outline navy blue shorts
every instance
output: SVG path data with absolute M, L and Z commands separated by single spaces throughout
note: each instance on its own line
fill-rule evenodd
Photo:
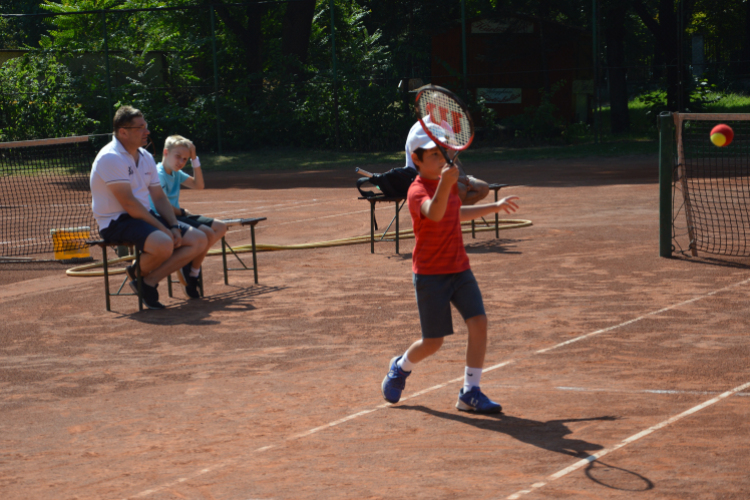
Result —
M 126 242 L 134 244 L 142 253 L 147 238 L 152 233 L 160 230 L 155 227 L 140 219 L 134 218 L 128 214 L 126 212 L 110 223 L 108 227 L 99 231 L 102 238 L 107 241 Z M 160 221 L 164 226 L 169 227 L 169 223 L 161 217 L 152 212 L 150 213 Z M 185 224 L 179 224 L 183 237 L 189 228 Z
M 204 225 L 211 228 L 214 221 L 214 219 L 200 215 L 191 214 L 186 216 L 178 216 L 177 220 L 192 227 L 197 228 L 201 225 Z
M 464 320 L 481 315 L 485 315 L 482 297 L 476 279 L 470 269 L 460 273 L 433 275 L 426 275 L 414 274 L 413 278 L 423 338 L 440 338 L 454 333 L 453 328 L 450 304 L 452 303 L 460 313 Z

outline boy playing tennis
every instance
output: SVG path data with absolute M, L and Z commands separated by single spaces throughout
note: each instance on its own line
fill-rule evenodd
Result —
M 502 408 L 481 392 L 480 381 L 487 345 L 487 321 L 480 290 L 471 270 L 462 239 L 461 221 L 473 219 L 502 210 L 509 214 L 517 209 L 516 196 L 508 196 L 495 203 L 461 207 L 457 185 L 460 170 L 454 165 L 448 165 L 437 146 L 418 122 L 411 129 L 407 138 L 406 151 L 418 169 L 419 175 L 410 187 L 407 198 L 416 240 L 413 255 L 413 278 L 423 338 L 413 343 L 403 355 L 391 359 L 389 371 L 381 385 L 383 396 L 389 403 L 399 402 L 407 378 L 415 365 L 440 349 L 445 336 L 453 334 L 450 306 L 452 302 L 465 321 L 468 329 L 468 342 L 466 352 L 465 382 L 459 394 L 456 406 L 459 410 L 483 413 L 498 413 Z M 444 135 L 437 126 L 432 132 Z
M 182 186 L 194 189 L 204 189 L 205 186 L 200 161 L 196 154 L 196 149 L 192 141 L 178 135 L 174 135 L 167 138 L 164 145 L 162 162 L 157 165 L 160 182 L 162 188 L 172 206 L 177 220 L 200 230 L 206 235 L 208 243 L 204 251 L 183 267 L 178 275 L 188 297 L 195 299 L 201 298 L 198 287 L 202 263 L 209 249 L 226 234 L 227 227 L 223 222 L 200 215 L 193 214 L 180 207 L 179 202 L 180 190 Z M 189 159 L 193 169 L 193 177 L 182 171 Z

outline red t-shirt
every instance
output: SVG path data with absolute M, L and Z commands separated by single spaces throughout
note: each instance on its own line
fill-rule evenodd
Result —
M 416 243 L 413 252 L 413 264 L 412 268 L 414 273 L 429 275 L 459 273 L 470 268 L 469 260 L 465 250 L 462 234 L 460 216 L 461 201 L 458 195 L 458 186 L 454 185 L 449 196 L 446 211 L 443 218 L 437 222 L 429 220 L 421 211 L 422 204 L 433 197 L 436 191 L 439 181 L 426 179 L 418 175 L 416 179 L 410 186 L 407 197 L 409 210 L 411 215 L 415 236 Z

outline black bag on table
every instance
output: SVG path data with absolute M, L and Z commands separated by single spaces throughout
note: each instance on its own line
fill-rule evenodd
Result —
M 402 198 L 406 197 L 410 186 L 418 174 L 416 170 L 408 167 L 400 167 L 394 168 L 384 173 L 374 174 L 371 178 L 363 177 L 357 180 L 357 188 L 364 198 L 372 198 L 380 195 L 380 193 L 363 190 L 361 186 L 364 184 L 369 183 L 380 190 L 385 197 Z M 379 228 L 375 219 L 374 224 L 375 229 Z
M 380 190 L 385 197 L 406 197 L 409 188 L 411 184 L 415 179 L 417 175 L 417 170 L 407 167 L 394 168 L 384 173 L 374 174 L 372 178 L 364 177 L 357 180 L 357 188 L 364 198 L 371 198 L 380 194 L 373 191 L 364 191 L 361 186 L 366 183 L 369 183 Z

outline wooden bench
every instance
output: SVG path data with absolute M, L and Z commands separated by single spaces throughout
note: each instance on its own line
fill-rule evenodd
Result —
M 117 296 L 138 296 L 139 311 L 143 311 L 142 288 L 142 279 L 140 273 L 140 259 L 141 253 L 133 243 L 122 241 L 110 241 L 99 239 L 85 241 L 90 246 L 97 246 L 102 249 L 103 259 L 103 271 L 104 277 L 106 310 L 111 312 L 111 302 L 110 297 Z M 123 288 L 127 285 L 129 279 L 127 275 L 115 293 L 111 291 L 109 281 L 108 247 L 128 247 L 130 254 L 135 248 L 135 264 L 138 294 L 123 292 Z M 238 226 L 244 227 L 249 226 L 251 230 L 252 253 L 253 267 L 248 267 L 235 251 L 226 242 L 226 236 L 222 238 L 222 257 L 224 277 L 224 281 L 228 286 L 228 271 L 243 270 L 254 270 L 254 283 L 258 283 L 257 263 L 255 233 L 254 228 L 258 223 L 266 219 L 266 216 L 258 218 L 247 218 L 222 221 L 229 227 Z M 227 264 L 227 250 L 233 254 L 243 267 L 239 268 L 230 268 Z M 172 280 L 171 275 L 167 277 L 169 297 L 173 297 L 172 284 L 180 281 Z M 199 281 L 199 289 L 201 297 L 204 297 L 203 278 L 202 272 Z
M 255 218 L 249 218 L 222 220 L 229 227 L 236 226 L 245 227 L 249 226 L 251 231 L 252 267 L 249 268 L 234 250 L 226 242 L 226 234 L 222 239 L 222 257 L 224 277 L 224 283 L 228 286 L 228 271 L 243 271 L 252 270 L 254 273 L 254 283 L 258 284 L 257 258 L 256 253 L 255 227 L 258 223 L 268 219 L 265 217 L 259 217 Z M 230 268 L 227 264 L 227 248 L 243 267 L 239 268 Z
M 385 230 L 379 241 L 395 241 L 396 254 L 399 254 L 399 217 L 400 211 L 406 201 L 406 197 L 388 197 L 382 194 L 371 197 L 359 197 L 360 200 L 366 200 L 370 202 L 371 253 L 374 253 L 375 231 L 376 227 L 375 212 L 375 207 L 377 203 L 395 203 L 395 214 L 394 218 Z M 387 233 L 394 221 L 395 221 L 395 239 L 386 239 L 385 237 Z
M 97 246 L 102 249 L 103 259 L 103 267 L 106 310 L 111 311 L 110 297 L 115 296 L 137 296 L 139 311 L 143 311 L 142 288 L 142 279 L 140 271 L 140 251 L 133 243 L 121 241 L 109 241 L 101 239 L 97 240 L 87 240 L 86 243 L 90 246 Z M 107 249 L 110 246 L 122 246 L 131 248 L 135 248 L 135 266 L 137 286 L 138 293 L 124 293 L 122 290 L 128 282 L 129 278 L 127 274 L 123 282 L 116 292 L 112 293 L 110 289 L 109 280 L 109 271 Z

